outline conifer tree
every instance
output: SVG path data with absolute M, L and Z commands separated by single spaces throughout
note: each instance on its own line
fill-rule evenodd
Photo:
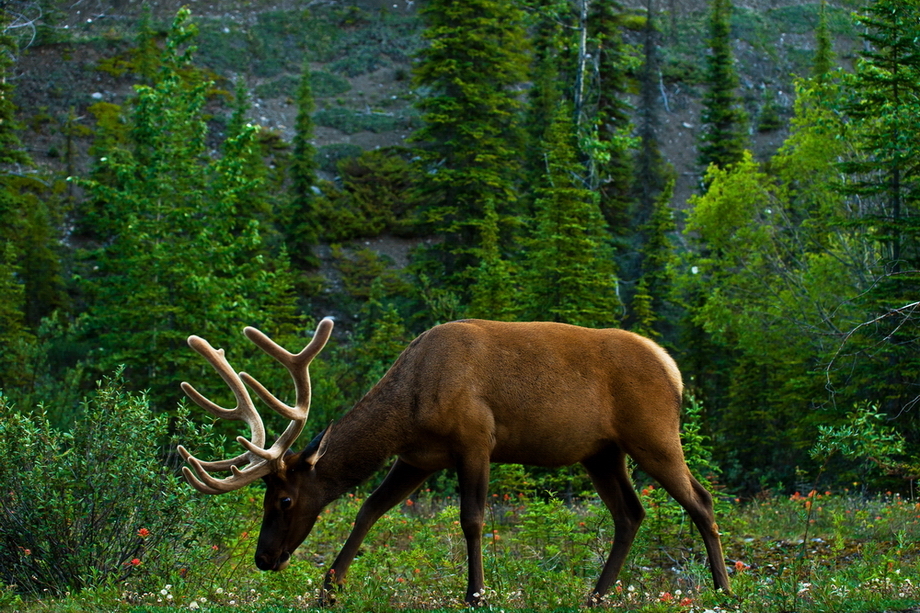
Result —
M 596 78 L 595 124 L 598 151 L 591 157 L 592 182 L 598 191 L 600 208 L 613 234 L 622 236 L 628 234 L 632 204 L 632 193 L 634 170 L 631 134 L 633 130 L 631 119 L 632 106 L 627 102 L 628 88 L 626 73 L 625 45 L 622 34 L 623 7 L 615 0 L 593 0 L 589 16 L 590 32 L 595 46 Z
M 897 272 L 904 265 L 912 269 L 920 266 L 920 246 L 916 220 L 920 212 L 920 173 L 917 169 L 920 161 L 920 142 L 916 139 L 920 129 L 920 51 L 916 45 L 920 33 L 920 1 L 876 0 L 859 20 L 866 29 L 863 37 L 867 43 L 856 71 L 847 82 L 853 94 L 845 109 L 856 127 L 857 145 L 862 154 L 844 164 L 843 169 L 851 178 L 846 190 L 872 204 L 874 208 L 865 211 L 866 225 L 875 229 L 877 239 L 885 244 L 887 265 L 890 272 Z
M 286 237 L 286 241 L 293 263 L 302 268 L 311 268 L 319 265 L 313 250 L 319 239 L 317 223 L 316 195 L 317 176 L 316 149 L 311 141 L 314 134 L 313 114 L 315 110 L 315 104 L 311 83 L 311 74 L 309 64 L 305 59 L 301 72 L 301 77 L 297 92 L 297 112 L 293 142 L 293 154 L 290 161 L 291 191 L 291 201 L 283 221 Z
M 513 320 L 517 309 L 514 293 L 511 263 L 502 256 L 499 243 L 498 218 L 492 201 L 486 203 L 485 216 L 482 223 L 482 244 L 480 248 L 478 266 L 470 271 L 474 280 L 471 289 L 471 298 L 469 313 L 471 317 L 503 321 Z
M 640 275 L 636 292 L 631 301 L 631 320 L 642 329 L 641 333 L 660 338 L 668 328 L 671 300 L 673 289 L 672 268 L 675 263 L 675 252 L 669 236 L 677 229 L 670 202 L 673 195 L 674 181 L 672 176 L 666 183 L 654 205 L 651 217 L 640 229 L 642 244 L 640 250 Z
M 916 300 L 920 272 L 920 170 L 920 62 L 920 3 L 916 0 L 875 0 L 857 20 L 866 28 L 863 37 L 866 43 L 855 72 L 845 82 L 852 94 L 843 108 L 849 121 L 848 140 L 855 144 L 856 153 L 841 165 L 848 178 L 842 189 L 857 214 L 854 220 L 878 249 L 879 265 L 875 270 L 876 282 L 861 296 L 868 321 Z M 920 384 L 920 351 L 915 335 L 905 330 L 899 319 L 884 318 L 869 335 L 864 329 L 850 341 L 865 351 L 866 358 L 860 361 L 855 385 L 872 393 L 883 410 L 899 413 L 916 400 L 917 394 L 910 390 Z
M 19 304 L 23 311 L 25 325 L 34 331 L 39 325 L 41 319 L 66 304 L 59 251 L 59 230 L 62 224 L 61 197 L 50 193 L 36 170 L 18 135 L 19 125 L 16 119 L 16 108 L 13 101 L 14 84 L 8 79 L 17 53 L 16 40 L 6 32 L 8 16 L 4 8 L 0 5 L 0 255 L 7 257 L 13 254 L 17 281 L 23 285 L 23 301 Z
M 703 99 L 703 108 L 701 118 L 702 130 L 699 147 L 699 163 L 705 170 L 711 163 L 723 168 L 740 160 L 747 143 L 747 115 L 737 94 L 739 82 L 731 49 L 730 22 L 732 7 L 731 0 L 711 0 L 710 11 L 710 29 L 709 42 L 710 52 L 707 58 L 707 68 L 705 81 L 707 89 Z
M 531 13 L 535 22 L 532 26 L 533 33 L 532 38 L 533 57 L 531 67 L 532 86 L 528 90 L 528 101 L 525 124 L 527 135 L 527 145 L 525 149 L 527 164 L 527 185 L 538 184 L 545 170 L 542 147 L 544 137 L 558 106 L 566 94 L 566 72 L 561 68 L 564 63 L 565 41 L 563 26 L 565 16 L 570 10 L 568 3 L 557 0 L 539 0 Z
M 536 210 L 533 232 L 527 242 L 527 255 L 523 264 L 525 295 L 523 307 L 525 319 L 556 321 L 594 327 L 612 327 L 618 323 L 622 306 L 617 295 L 617 281 L 612 249 L 595 193 L 586 187 L 582 176 L 583 168 L 576 158 L 576 147 L 571 107 L 561 104 L 545 137 L 546 173 L 543 183 L 537 191 Z
M 816 49 L 814 59 L 812 65 L 812 77 L 820 82 L 824 80 L 834 67 L 834 60 L 833 43 L 829 27 L 828 21 L 826 0 L 822 0 L 819 13 L 819 22 L 816 31 Z
M 673 168 L 664 159 L 660 150 L 657 133 L 660 122 L 661 104 L 658 81 L 660 71 L 659 42 L 660 37 L 655 18 L 655 9 L 653 0 L 647 0 L 645 28 L 643 34 L 643 50 L 644 60 L 639 77 L 639 92 L 640 102 L 637 109 L 638 120 L 637 133 L 639 141 L 635 156 L 635 174 L 633 186 L 633 192 L 636 203 L 636 209 L 631 221 L 634 227 L 641 227 L 649 221 L 664 189 L 672 178 Z
M 102 246 L 93 256 L 97 271 L 88 281 L 87 341 L 98 348 L 93 358 L 103 371 L 125 364 L 129 378 L 136 387 L 149 389 L 155 403 L 174 394 L 178 375 L 205 368 L 183 344 L 190 332 L 199 333 L 217 346 L 235 344 L 243 325 L 266 325 L 277 301 L 289 300 L 290 277 L 284 259 L 269 259 L 264 251 L 259 222 L 237 214 L 246 194 L 259 188 L 253 174 L 243 169 L 254 161 L 252 151 L 255 128 L 247 125 L 225 143 L 222 156 L 214 160 L 208 153 L 203 109 L 208 85 L 190 66 L 195 31 L 187 9 L 181 9 L 173 24 L 156 78 L 150 85 L 138 87 L 129 121 L 129 141 L 100 152 L 99 171 L 83 183 L 94 200 L 99 203 Z
M 431 204 L 424 213 L 426 222 L 445 239 L 439 251 L 449 277 L 479 263 L 472 250 L 481 245 L 480 225 L 488 202 L 494 202 L 503 238 L 517 210 L 517 184 L 521 177 L 523 133 L 520 123 L 521 104 L 516 89 L 527 77 L 528 59 L 522 12 L 516 3 L 497 0 L 471 0 L 463 2 L 448 0 L 429 0 L 422 10 L 428 46 L 419 53 L 414 78 L 415 85 L 428 93 L 417 104 L 425 125 L 412 136 L 421 156 L 422 190 Z

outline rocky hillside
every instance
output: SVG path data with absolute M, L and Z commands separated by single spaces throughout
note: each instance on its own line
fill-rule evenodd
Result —
M 244 78 L 252 94 L 252 119 L 290 141 L 296 109 L 292 99 L 303 60 L 310 61 L 317 104 L 315 143 L 325 158 L 325 172 L 333 172 L 335 159 L 364 149 L 402 144 L 418 121 L 412 105 L 415 95 L 410 86 L 412 54 L 422 44 L 415 0 L 295 1 L 253 1 L 161 0 L 148 2 L 154 24 L 164 31 L 180 5 L 188 5 L 200 29 L 198 63 L 212 70 L 220 87 L 232 91 L 234 81 Z M 25 14 L 15 30 L 23 47 L 16 68 L 17 103 L 26 129 L 23 138 L 37 164 L 65 172 L 68 162 L 72 171 L 87 167 L 88 129 L 94 120 L 86 109 L 95 102 L 123 103 L 132 92 L 133 81 L 118 63 L 131 46 L 145 3 L 133 0 L 94 0 L 71 4 L 55 12 Z M 811 60 L 819 3 L 800 0 L 736 0 L 733 22 L 734 45 L 745 100 L 754 123 L 752 133 L 755 152 L 763 158 L 782 142 L 792 105 L 792 82 L 795 74 L 806 74 Z M 663 151 L 679 172 L 677 203 L 683 202 L 697 185 L 696 144 L 706 35 L 706 2 L 702 0 L 659 0 L 663 63 L 660 86 L 664 109 L 660 135 Z M 851 60 L 858 36 L 849 19 L 850 0 L 839 0 L 829 6 L 838 57 L 844 62 Z M 766 110 L 778 111 L 779 123 L 762 121 Z M 69 116 L 75 118 L 77 129 L 66 129 Z M 218 129 L 225 118 L 218 113 L 214 120 Z M 77 152 L 75 159 L 63 153 L 68 150 Z

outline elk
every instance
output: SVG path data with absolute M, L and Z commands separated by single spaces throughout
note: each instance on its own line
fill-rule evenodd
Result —
M 195 402 L 217 417 L 246 422 L 252 438 L 236 438 L 246 450 L 235 458 L 214 462 L 199 461 L 180 445 L 178 451 L 191 467 L 182 467 L 187 482 L 206 495 L 239 489 L 261 478 L 266 482 L 262 522 L 254 563 L 262 570 L 280 570 L 288 566 L 292 552 L 306 540 L 322 508 L 368 478 L 393 456 L 397 458 L 385 478 L 360 509 L 349 537 L 325 576 L 321 599 L 331 603 L 370 528 L 385 512 L 405 500 L 435 471 L 454 469 L 458 475 L 461 526 L 468 554 L 467 605 L 481 604 L 484 587 L 481 540 L 491 462 L 552 467 L 582 463 L 615 522 L 613 545 L 589 601 L 598 604 L 616 579 L 645 514 L 630 479 L 626 461 L 627 454 L 684 507 L 702 535 L 715 587 L 731 592 L 710 493 L 689 473 L 678 433 L 683 380 L 674 361 L 658 344 L 633 333 L 616 329 L 597 330 L 550 322 L 513 323 L 466 319 L 439 325 L 421 334 L 402 353 L 387 373 L 353 408 L 296 454 L 290 449 L 305 426 L 310 404 L 309 364 L 328 341 L 334 324 L 328 317 L 320 322 L 310 343 L 299 354 L 291 354 L 254 328 L 246 327 L 244 335 L 289 370 L 297 393 L 294 407 L 281 402 L 248 374 L 234 372 L 224 355 L 198 336 L 189 337 L 189 346 L 206 358 L 233 392 L 238 406 L 229 410 L 214 404 L 185 382 L 181 386 Z M 264 427 L 246 386 L 291 423 L 272 446 L 266 448 Z M 230 471 L 226 478 L 213 478 L 211 471 Z

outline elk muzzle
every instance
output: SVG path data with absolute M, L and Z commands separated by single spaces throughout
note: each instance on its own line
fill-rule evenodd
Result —
M 288 551 L 284 551 L 277 555 L 257 552 L 255 556 L 255 564 L 260 570 L 267 571 L 280 571 L 284 569 L 289 565 L 291 555 Z

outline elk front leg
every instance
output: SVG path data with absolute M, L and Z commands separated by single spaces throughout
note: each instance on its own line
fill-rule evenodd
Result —
M 349 568 L 372 525 L 389 510 L 404 500 L 422 484 L 433 472 L 415 467 L 397 458 L 387 476 L 362 505 L 357 515 L 354 526 L 346 542 L 325 577 L 320 597 L 321 604 L 334 604 L 335 600 L 334 589 L 343 585 Z
M 458 464 L 458 476 L 460 496 L 460 523 L 466 541 L 468 558 L 468 586 L 465 598 L 465 604 L 476 607 L 482 603 L 484 590 L 484 575 L 482 557 L 482 535 L 490 467 L 488 458 L 481 459 L 465 459 Z

